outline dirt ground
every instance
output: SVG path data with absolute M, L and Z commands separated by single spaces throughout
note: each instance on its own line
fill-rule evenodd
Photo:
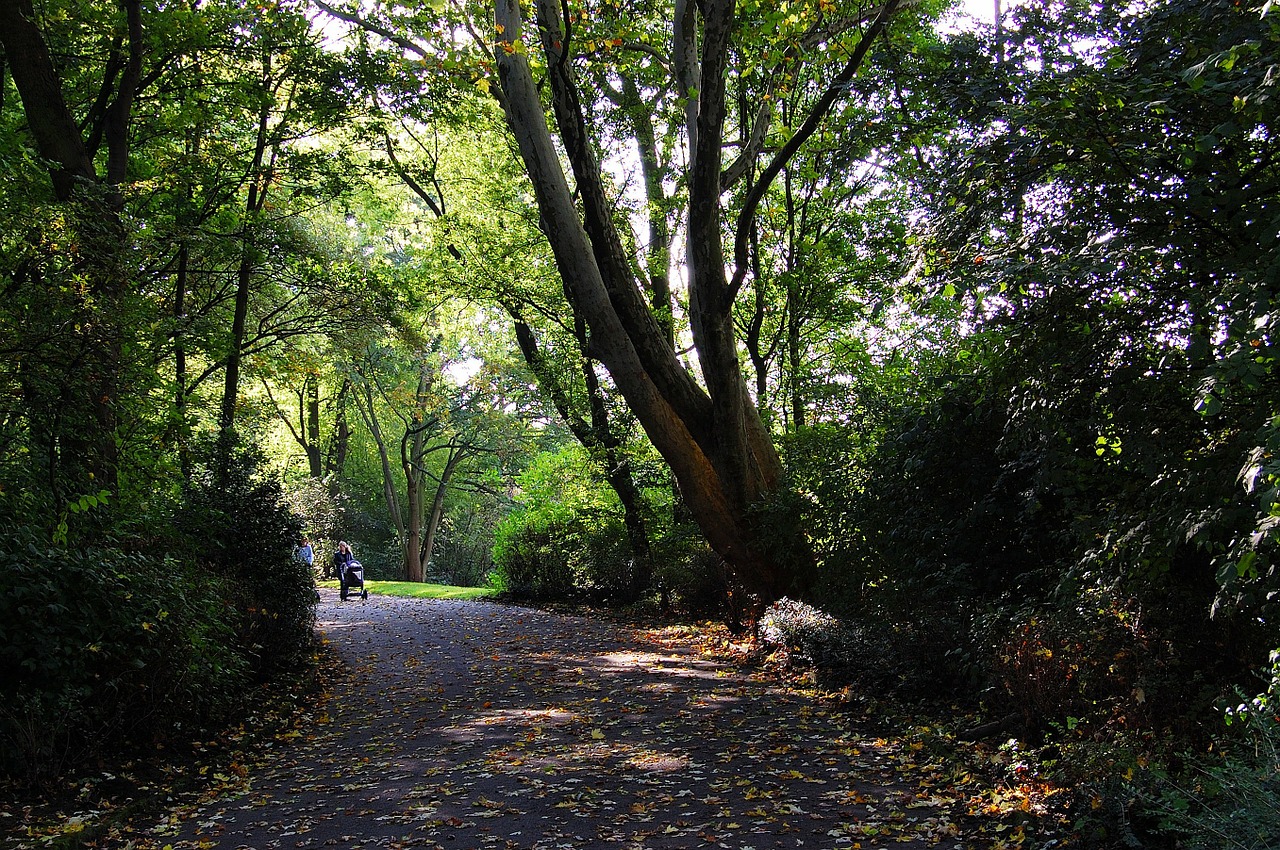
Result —
M 902 775 L 902 754 L 892 742 L 859 737 L 848 718 L 816 699 L 698 648 L 689 630 L 636 631 L 596 620 L 482 602 L 413 600 L 373 596 L 341 603 L 327 590 L 318 608 L 319 626 L 351 671 L 310 727 L 277 744 L 266 764 L 251 771 L 239 792 L 174 814 L 140 838 L 139 846 L 190 848 L 426 848 L 551 850 L 555 848 L 833 848 L 972 847 L 923 786 Z

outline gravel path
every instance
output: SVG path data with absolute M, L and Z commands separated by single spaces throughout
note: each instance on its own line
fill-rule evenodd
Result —
M 594 620 L 480 602 L 407 600 L 378 596 L 341 603 L 327 590 L 317 611 L 320 627 L 352 670 L 310 732 L 283 743 L 265 766 L 251 773 L 246 793 L 204 805 L 156 831 L 153 838 L 178 850 L 189 848 L 425 848 L 550 850 L 554 848 L 834 848 L 967 847 L 943 815 L 898 781 L 892 744 L 854 737 L 845 719 L 817 703 L 699 651 L 690 638 L 667 632 L 638 633 Z

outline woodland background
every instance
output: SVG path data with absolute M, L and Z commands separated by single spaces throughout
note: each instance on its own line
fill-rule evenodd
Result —
M 0 767 L 12 787 L 50 788 L 83 768 L 221 727 L 250 696 L 312 664 L 313 574 L 292 556 L 301 533 L 318 542 L 320 565 L 345 538 L 373 577 L 494 586 L 517 600 L 576 601 L 767 628 L 832 686 L 902 702 L 1018 742 L 1017 766 L 1071 792 L 1075 842 L 1258 848 L 1279 839 L 1277 724 L 1278 343 L 1280 11 L 1245 0 L 1044 1 L 1003 9 L 997 27 L 947 27 L 943 4 L 630 0 L 334 5 L 319 1 L 0 0 L 0 535 L 5 591 L 0 597 Z

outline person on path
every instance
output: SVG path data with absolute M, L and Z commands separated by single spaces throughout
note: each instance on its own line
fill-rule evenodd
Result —
M 304 536 L 301 540 L 297 550 L 297 557 L 310 568 L 314 567 L 314 559 L 315 555 L 314 550 L 308 538 Z
M 350 545 L 345 541 L 340 541 L 332 559 L 332 563 L 340 583 L 340 598 L 345 600 L 347 593 L 347 569 L 355 559 Z

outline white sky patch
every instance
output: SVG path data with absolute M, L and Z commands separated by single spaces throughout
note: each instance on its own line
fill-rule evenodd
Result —
M 952 11 L 943 17 L 938 26 L 943 33 L 960 32 L 978 27 L 990 27 L 994 24 L 997 8 L 999 8 L 1001 17 L 1007 21 L 1010 10 L 1015 6 L 1025 4 L 1028 0 L 960 0 Z
M 464 359 L 448 363 L 443 370 L 457 386 L 463 386 L 473 377 L 477 374 L 483 365 L 483 361 L 474 357 L 469 357 Z

